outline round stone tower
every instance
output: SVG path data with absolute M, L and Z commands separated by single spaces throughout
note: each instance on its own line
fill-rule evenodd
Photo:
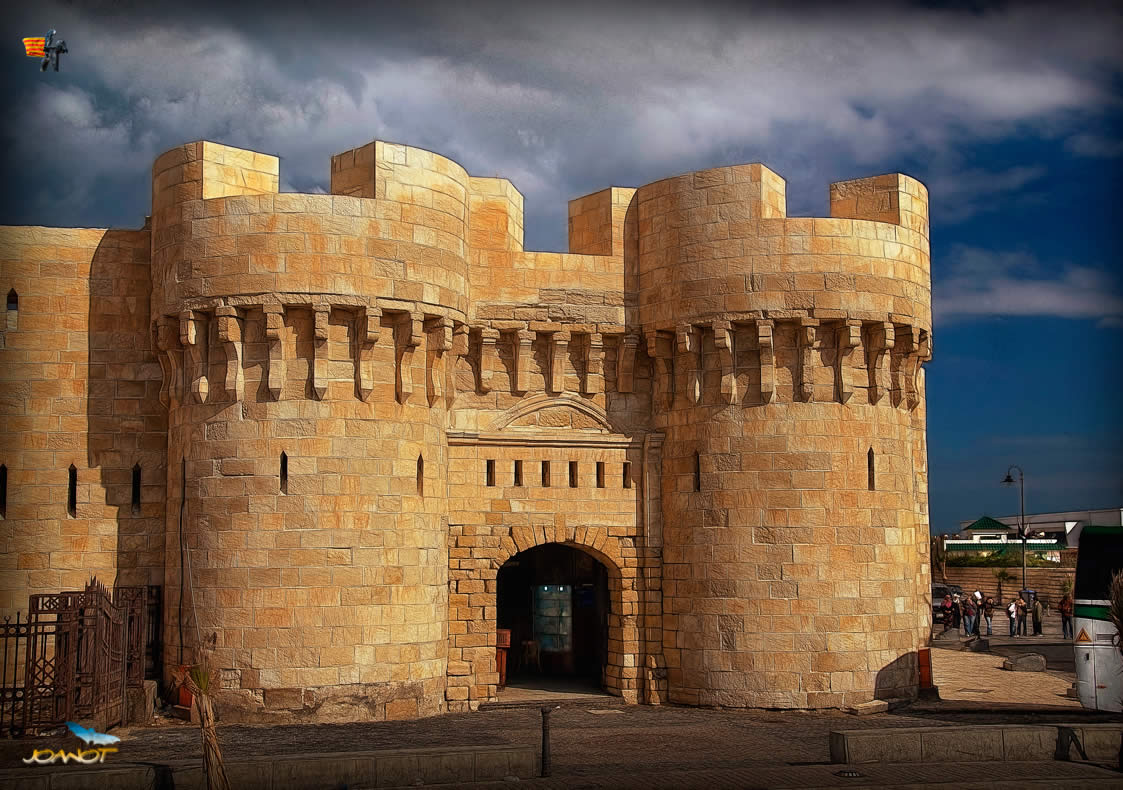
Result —
M 795 708 L 844 707 L 879 698 L 916 695 L 916 649 L 924 643 L 930 620 L 923 362 L 930 358 L 931 326 L 927 191 L 917 180 L 897 174 L 831 185 L 831 219 L 786 218 L 785 181 L 762 165 L 752 164 L 697 172 L 643 186 L 636 194 L 639 318 L 655 369 L 654 422 L 666 435 L 663 458 L 664 556 L 663 632 L 670 701 L 690 704 Z
M 223 718 L 325 719 L 400 718 L 440 712 L 445 694 L 448 598 L 446 455 L 442 432 L 449 396 L 446 354 L 465 315 L 467 265 L 465 252 L 467 175 L 460 166 L 430 152 L 377 142 L 332 158 L 332 195 L 278 194 L 277 158 L 202 141 L 163 153 L 153 165 L 153 318 L 165 374 L 163 398 L 169 409 L 165 638 L 165 667 L 198 660 L 197 647 L 214 639 L 213 667 L 221 671 Z

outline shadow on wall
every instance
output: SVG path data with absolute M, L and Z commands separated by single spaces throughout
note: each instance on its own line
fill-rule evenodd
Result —
M 84 494 L 90 520 L 87 543 L 80 551 L 115 553 L 112 563 L 117 575 L 102 579 L 107 586 L 163 584 L 167 433 L 167 412 L 160 400 L 162 373 L 155 353 L 150 314 L 151 279 L 149 230 L 107 230 L 92 256 L 89 275 L 88 336 L 88 389 L 86 396 L 88 431 Z
M 876 675 L 874 695 L 875 699 L 882 700 L 894 699 L 906 697 L 911 698 L 916 696 L 919 683 L 919 675 L 918 652 L 910 651 L 879 670 Z

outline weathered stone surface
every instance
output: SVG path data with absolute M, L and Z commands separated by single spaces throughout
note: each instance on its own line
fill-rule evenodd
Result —
M 1002 665 L 1003 669 L 1014 671 L 1021 671 L 1036 672 L 1045 671 L 1047 662 L 1045 656 L 1035 653 L 1027 653 L 1005 659 Z

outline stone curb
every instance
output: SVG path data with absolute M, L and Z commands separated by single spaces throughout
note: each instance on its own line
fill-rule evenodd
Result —
M 1115 763 L 1118 759 L 1120 740 L 1123 735 L 1123 724 L 1085 724 L 1073 723 L 1042 725 L 972 725 L 948 727 L 897 728 L 878 730 L 848 730 L 832 731 L 830 735 L 831 762 L 847 764 L 878 763 L 916 763 L 978 761 L 1041 761 L 1054 760 L 1061 728 L 1071 728 L 1090 761 Z M 1069 750 L 1070 760 L 1081 760 L 1079 750 L 1073 745 Z
M 490 747 L 453 747 L 311 754 L 226 761 L 226 771 L 231 787 L 240 790 L 334 790 L 343 786 L 377 788 L 424 785 L 458 785 L 516 777 L 526 780 L 538 775 L 538 754 L 535 748 L 527 746 L 494 746 Z M 33 766 L 11 770 L 0 770 L 0 787 L 18 787 L 22 790 L 95 790 L 207 790 L 201 761 L 169 761 L 165 763 L 117 763 L 96 765 Z

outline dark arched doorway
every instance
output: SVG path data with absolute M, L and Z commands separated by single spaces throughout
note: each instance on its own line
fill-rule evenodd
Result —
M 556 543 L 548 543 L 515 554 L 499 569 L 497 581 L 497 628 L 511 630 L 511 646 L 508 656 L 507 686 L 533 687 L 602 689 L 608 657 L 609 592 L 607 568 L 593 556 L 576 548 Z

